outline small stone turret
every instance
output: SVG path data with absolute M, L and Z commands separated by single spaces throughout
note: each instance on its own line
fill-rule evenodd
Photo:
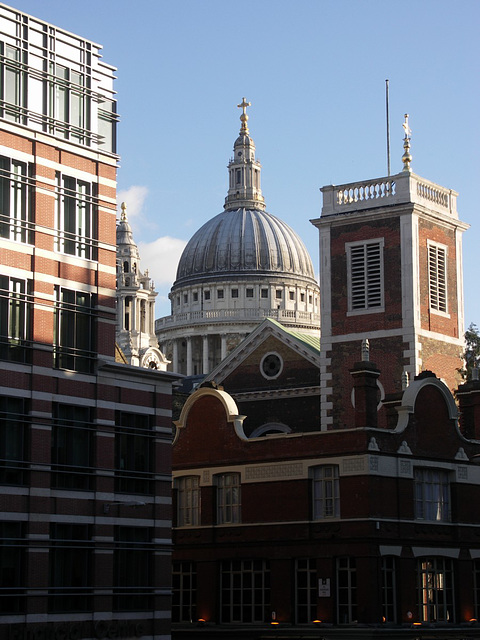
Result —
M 159 349 L 154 330 L 154 306 L 157 293 L 154 289 L 154 284 L 146 269 L 143 274 L 140 269 L 140 257 L 126 213 L 126 203 L 121 203 L 122 210 L 116 233 L 117 245 L 117 323 L 116 340 L 128 363 L 133 365 L 162 370 L 166 370 L 168 362 L 165 357 Z

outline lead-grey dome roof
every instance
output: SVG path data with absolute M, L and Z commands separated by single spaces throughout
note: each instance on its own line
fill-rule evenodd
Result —
M 285 222 L 262 210 L 256 209 L 237 208 L 224 211 L 204 224 L 194 235 L 185 247 L 179 262 L 174 288 L 195 282 L 206 277 L 217 276 L 235 277 L 243 275 L 288 275 L 292 277 L 302 277 L 315 282 L 312 262 L 307 250 L 301 239 Z

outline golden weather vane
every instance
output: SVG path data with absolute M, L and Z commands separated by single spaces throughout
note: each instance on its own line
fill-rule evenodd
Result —
M 405 119 L 403 125 L 402 125 L 404 129 L 405 133 L 405 138 L 406 138 L 410 139 L 412 131 L 411 130 L 408 123 L 409 114 L 405 114 L 404 117 Z
M 403 164 L 403 171 L 411 172 L 411 165 L 412 157 L 410 153 L 410 141 L 412 132 L 409 126 L 408 122 L 409 114 L 404 114 L 405 119 L 403 125 L 402 125 L 405 132 L 404 143 L 403 145 L 404 149 L 404 154 L 402 158 Z

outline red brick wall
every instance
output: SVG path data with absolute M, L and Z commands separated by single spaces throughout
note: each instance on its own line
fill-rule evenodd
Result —
M 332 374 L 333 404 L 330 414 L 333 418 L 332 429 L 352 427 L 356 421 L 352 401 L 353 378 L 350 372 L 356 362 L 361 361 L 361 339 L 354 341 L 334 343 L 327 355 L 331 360 L 330 370 Z M 401 390 L 401 379 L 403 368 L 407 362 L 402 355 L 405 347 L 401 337 L 390 337 L 388 338 L 370 339 L 370 360 L 377 366 L 380 373 L 378 381 L 383 387 L 386 394 Z M 382 428 L 386 427 L 386 418 L 385 411 L 382 407 L 378 413 L 378 426 Z
M 339 335 L 364 332 L 366 336 L 373 331 L 397 328 L 402 324 L 402 309 L 401 274 L 400 267 L 401 263 L 399 218 L 395 217 L 337 226 L 333 226 L 331 230 L 331 278 L 332 334 Z M 376 239 L 384 238 L 384 271 L 385 293 L 385 312 L 347 316 L 348 308 L 347 267 L 346 243 Z
M 421 316 L 422 328 L 458 338 L 458 317 L 457 310 L 458 306 L 457 291 L 456 262 L 457 258 L 456 251 L 455 231 L 448 227 L 441 226 L 431 221 L 420 218 L 419 223 L 419 255 Z M 428 259 L 427 244 L 428 240 L 447 246 L 447 300 L 448 316 L 432 313 L 429 308 L 428 269 Z

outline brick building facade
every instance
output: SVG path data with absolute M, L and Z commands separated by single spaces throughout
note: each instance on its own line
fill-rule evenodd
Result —
M 309 351 L 303 339 L 271 324 L 259 327 L 207 377 L 207 382 L 188 397 L 178 421 L 173 453 L 175 524 L 174 531 L 174 637 L 262 638 L 367 637 L 478 637 L 480 608 L 480 519 L 475 505 L 480 496 L 480 403 L 480 383 L 474 380 L 458 387 L 463 345 L 463 291 L 461 237 L 467 226 L 457 218 L 455 193 L 412 174 L 407 152 L 402 173 L 391 177 L 322 189 L 324 197 L 322 216 L 313 222 L 320 232 L 321 347 Z
M 386 399 L 395 422 L 387 428 L 372 427 L 366 417 L 376 402 L 376 379 L 380 371 L 373 363 L 358 361 L 352 368 L 350 390 L 357 391 L 356 424 L 343 429 L 321 431 L 313 428 L 319 422 L 312 415 L 311 428 L 248 436 L 243 401 L 207 383 L 189 396 L 178 422 L 174 453 L 174 503 L 176 510 L 174 533 L 174 637 L 227 637 L 233 632 L 242 638 L 296 637 L 370 637 L 389 638 L 391 633 L 411 638 L 412 629 L 436 637 L 478 637 L 477 619 L 480 614 L 480 519 L 475 505 L 480 496 L 479 440 L 465 437 L 467 432 L 478 434 L 477 412 L 480 401 L 480 382 L 460 386 L 460 424 L 454 399 L 445 384 L 428 371 L 419 375 L 405 390 Z
M 13 640 L 29 638 L 168 638 L 170 633 L 170 495 L 171 385 L 174 375 L 115 363 L 116 185 L 117 155 L 115 145 L 116 107 L 113 89 L 113 68 L 101 61 L 100 46 L 1 4 L 0 9 L 1 50 L 0 155 L 0 283 L 0 637 Z

